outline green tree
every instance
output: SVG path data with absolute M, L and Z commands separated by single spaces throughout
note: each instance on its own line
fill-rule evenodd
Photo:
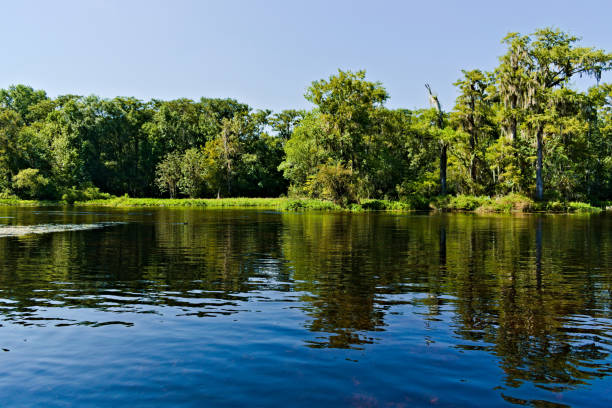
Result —
M 352 169 L 345 167 L 342 163 L 330 161 L 329 163 L 319 165 L 315 177 L 309 180 L 308 187 L 312 195 L 316 195 L 340 205 L 345 206 L 350 203 L 356 201 L 354 175 Z
M 339 70 L 337 75 L 332 76 L 327 80 L 323 79 L 313 82 L 305 95 L 306 99 L 316 105 L 319 112 L 325 136 L 323 141 L 325 148 L 334 153 L 336 158 L 358 174 L 366 159 L 367 144 L 376 129 L 376 111 L 382 109 L 384 102 L 388 99 L 388 95 L 381 83 L 365 81 L 365 71 L 352 72 Z
M 299 196 L 305 196 L 309 194 L 306 187 L 309 178 L 315 176 L 319 166 L 327 161 L 331 156 L 331 152 L 324 148 L 323 141 L 326 138 L 320 113 L 316 111 L 307 114 L 301 122 L 294 130 L 291 137 L 284 145 L 285 159 L 278 167 L 283 173 L 285 178 L 290 181 L 292 193 Z
M 204 193 L 206 173 L 206 158 L 204 153 L 198 148 L 190 148 L 182 155 L 180 164 L 181 176 L 178 185 L 181 192 L 192 198 L 200 197 Z
M 455 107 L 451 115 L 451 121 L 462 131 L 452 150 L 452 154 L 457 160 L 461 170 L 460 182 L 470 194 L 480 194 L 491 189 L 492 182 L 486 160 L 487 150 L 498 135 L 498 127 L 495 121 L 495 96 L 496 92 L 493 75 L 479 70 L 464 71 L 462 79 L 458 80 L 454 85 L 459 88 L 460 93 L 456 100 Z
M 204 168 L 205 169 L 204 174 L 205 180 L 208 187 L 211 191 L 216 192 L 216 197 L 221 199 L 221 192 L 226 183 L 225 176 L 226 178 L 226 163 L 224 163 L 224 150 L 223 141 L 220 137 L 207 143 L 204 149 L 204 155 L 205 159 Z
M 17 112 L 4 108 L 0 108 L 0 189 L 4 190 L 8 188 L 12 177 L 18 170 L 20 155 L 19 133 L 22 129 L 23 123 L 20 116 Z
M 224 119 L 231 119 L 237 116 L 245 116 L 249 115 L 251 108 L 247 105 L 230 98 L 225 99 L 215 98 L 201 98 L 199 104 L 199 108 L 201 112 L 199 123 L 199 128 L 204 141 L 210 141 L 217 137 L 222 128 L 222 123 Z
M 175 198 L 177 191 L 179 182 L 181 179 L 182 171 L 182 155 L 177 152 L 167 153 L 164 159 L 157 165 L 156 172 L 156 183 L 161 192 L 168 192 L 171 198 Z
M 449 141 L 443 137 L 443 131 L 445 127 L 445 116 L 438 98 L 431 90 L 429 84 L 424 85 L 428 92 L 432 108 L 436 113 L 434 125 L 438 130 L 437 132 L 440 152 L 439 155 L 439 166 L 440 188 L 440 195 L 446 195 L 447 191 L 447 174 L 448 152 Z
M 48 100 L 46 92 L 42 90 L 35 90 L 31 87 L 20 84 L 11 86 L 7 89 L 0 89 L 0 107 L 10 109 L 18 113 L 26 124 L 30 124 L 32 122 L 39 116 L 37 110 L 33 108 L 43 102 Z
M 38 169 L 27 168 L 20 171 L 13 178 L 13 188 L 18 192 L 19 196 L 32 199 L 49 198 L 49 180 L 39 173 Z
M 306 113 L 304 111 L 294 110 L 284 110 L 279 113 L 272 115 L 270 121 L 272 128 L 282 140 L 288 140 L 291 136 L 295 128 L 300 122 L 304 117 Z
M 578 38 L 557 30 L 547 28 L 535 31 L 533 38 L 512 33 L 503 40 L 509 47 L 509 51 L 502 59 L 500 71 L 512 73 L 509 75 L 501 75 L 500 93 L 512 123 L 522 120 L 523 129 L 528 137 L 535 139 L 536 149 L 536 197 L 543 200 L 543 154 L 547 125 L 552 123 L 559 89 L 568 86 L 571 79 L 577 75 L 589 75 L 599 79 L 603 71 L 612 69 L 612 55 L 596 49 L 576 46 Z
M 305 117 L 295 129 L 285 148 L 287 158 L 280 168 L 293 185 L 292 190 L 312 195 L 321 194 L 319 189 L 307 188 L 307 182 L 317 179 L 317 172 L 323 170 L 328 174 L 330 169 L 345 169 L 341 173 L 345 170 L 351 174 L 350 178 L 342 177 L 343 181 L 350 179 L 354 185 L 348 190 L 355 191 L 355 197 L 368 196 L 369 181 L 368 168 L 372 167 L 369 162 L 375 139 L 381 128 L 381 113 L 384 109 L 383 104 L 389 96 L 380 83 L 367 81 L 365 77 L 365 71 L 352 72 L 339 70 L 338 74 L 312 83 L 305 96 L 307 100 L 316 105 L 316 112 Z

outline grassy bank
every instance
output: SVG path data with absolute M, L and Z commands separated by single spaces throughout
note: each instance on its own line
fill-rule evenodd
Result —
M 509 213 L 514 212 L 527 213 L 534 212 L 557 213 L 576 213 L 580 214 L 591 213 L 600 213 L 603 208 L 582 202 L 569 202 L 553 201 L 537 202 L 525 196 L 518 194 L 511 194 L 506 196 L 496 197 L 463 195 L 438 197 L 431 201 L 431 205 L 434 209 L 442 211 L 473 211 L 481 213 Z
M 99 206 L 122 207 L 192 207 L 215 208 L 250 208 L 291 211 L 312 210 L 343 210 L 332 202 L 322 200 L 308 199 L 268 198 L 232 198 L 210 199 L 166 199 L 144 198 L 116 197 L 117 198 L 82 201 L 77 201 L 73 205 L 82 206 Z
M 599 207 L 580 202 L 561 202 L 557 201 L 535 202 L 530 198 L 516 194 L 501 197 L 473 196 L 464 195 L 435 197 L 429 200 L 394 201 L 369 199 L 343 208 L 329 201 L 313 199 L 270 198 L 239 198 L 201 199 L 131 198 L 126 196 L 73 202 L 75 206 L 130 207 L 186 207 L 213 208 L 251 208 L 284 211 L 346 211 L 353 212 L 430 210 L 446 212 L 507 213 L 528 213 L 533 212 L 556 213 L 599 213 L 608 206 Z M 0 199 L 0 205 L 15 206 L 34 206 L 69 205 L 68 201 L 45 201 L 11 199 Z
M 65 202 L 50 201 L 36 200 L 24 200 L 16 198 L 4 198 L 0 200 L 0 206 L 24 206 L 35 207 L 50 206 L 65 205 Z

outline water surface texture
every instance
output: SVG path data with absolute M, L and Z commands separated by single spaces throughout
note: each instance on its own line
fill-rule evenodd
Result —
M 424 406 L 559 406 L 608 407 L 612 405 L 612 216 L 500 216 L 405 214 L 302 214 L 249 210 L 148 209 L 144 210 L 93 209 L 0 208 L 0 399 L 2 406 L 184 406 L 401 407 Z

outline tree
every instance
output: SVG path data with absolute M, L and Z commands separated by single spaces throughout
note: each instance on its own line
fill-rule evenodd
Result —
M 216 192 L 216 197 L 221 199 L 221 191 L 224 185 L 226 185 L 226 164 L 223 159 L 224 151 L 223 142 L 221 138 L 217 138 L 207 143 L 204 149 L 204 155 L 205 159 L 204 168 L 204 175 L 206 183 L 211 191 Z
M 195 198 L 201 196 L 204 191 L 205 185 L 206 170 L 205 155 L 199 148 L 191 148 L 186 151 L 181 158 L 180 171 L 181 169 L 181 178 L 178 184 L 181 192 L 187 195 L 191 198 Z
M 272 115 L 270 121 L 272 128 L 277 134 L 277 136 L 283 140 L 288 140 L 291 136 L 295 128 L 300 122 L 304 117 L 306 113 L 304 111 L 292 110 L 284 110 L 279 113 Z
M 27 168 L 20 171 L 12 179 L 14 188 L 22 197 L 34 199 L 35 198 L 49 198 L 49 192 L 48 190 L 49 180 L 39 173 L 38 169 Z
M 206 140 L 200 129 L 201 111 L 201 107 L 190 99 L 179 99 L 170 101 L 154 101 L 155 107 L 155 111 L 150 122 L 147 122 L 145 130 L 149 138 L 155 147 L 155 154 L 159 157 L 163 157 L 168 153 L 174 151 L 178 151 L 182 152 L 191 147 L 198 147 L 204 145 Z
M 451 115 L 451 121 L 467 135 L 467 141 L 460 139 L 454 150 L 454 156 L 458 158 L 462 165 L 466 169 L 469 176 L 467 183 L 470 194 L 476 194 L 482 192 L 482 187 L 492 184 L 489 176 L 490 173 L 486 167 L 486 151 L 496 137 L 497 133 L 497 126 L 495 122 L 494 99 L 496 91 L 493 82 L 493 75 L 479 70 L 463 71 L 463 77 L 454 84 L 461 91 L 457 98 L 454 110 Z
M 503 41 L 509 48 L 509 52 L 501 59 L 500 92 L 512 130 L 515 123 L 522 119 L 525 132 L 536 142 L 536 196 L 539 200 L 543 199 L 543 150 L 546 127 L 553 121 L 551 114 L 556 102 L 555 91 L 568 86 L 571 79 L 577 75 L 587 75 L 600 79 L 603 72 L 612 68 L 612 55 L 593 48 L 577 47 L 578 38 L 557 30 L 548 28 L 535 31 L 534 38 L 513 33 L 507 36 Z
M 222 128 L 219 137 L 221 142 L 222 150 L 221 158 L 225 172 L 225 179 L 227 190 L 227 194 L 231 196 L 232 180 L 235 172 L 234 165 L 237 156 L 239 152 L 239 147 L 238 140 L 240 136 L 242 128 L 242 122 L 237 118 L 228 119 L 224 118 L 222 121 Z
M 446 195 L 447 189 L 447 177 L 448 147 L 448 142 L 443 138 L 439 138 L 440 151 L 439 156 L 440 191 L 440 195 Z M 428 92 L 431 104 L 436 113 L 436 117 L 435 126 L 441 131 L 445 128 L 444 121 L 444 113 L 442 110 L 438 97 L 432 93 L 430 86 L 427 83 L 425 86 Z
M 10 86 L 8 89 L 0 89 L 0 107 L 10 109 L 18 113 L 26 124 L 29 124 L 37 117 L 36 112 L 32 112 L 32 108 L 36 105 L 48 99 L 45 91 L 41 90 L 35 90 L 31 87 L 19 84 Z
M 0 189 L 7 189 L 13 175 L 17 173 L 19 164 L 20 156 L 19 131 L 21 131 L 23 123 L 19 114 L 11 110 L 4 108 L 0 108 Z
M 312 83 L 305 96 L 307 100 L 316 105 L 315 111 L 305 116 L 294 130 L 291 137 L 285 144 L 286 159 L 279 167 L 291 182 L 293 191 L 314 196 L 321 194 L 320 189 L 308 188 L 308 183 L 316 180 L 318 171 L 324 171 L 328 174 L 343 174 L 342 179 L 355 184 L 346 190 L 355 192 L 349 200 L 369 195 L 371 178 L 369 172 L 372 167 L 371 161 L 375 140 L 381 129 L 381 114 L 384 110 L 383 105 L 388 96 L 381 83 L 366 81 L 364 71 L 352 72 L 339 70 L 338 74 Z M 343 177 L 350 173 L 351 177 Z
M 181 179 L 181 175 L 182 155 L 178 152 L 171 152 L 166 155 L 164 159 L 157 165 L 156 172 L 156 183 L 161 192 L 168 192 L 171 198 L 175 198 L 179 182 Z
M 251 110 L 250 106 L 229 98 L 225 99 L 215 98 L 200 98 L 199 107 L 201 114 L 199 124 L 199 128 L 205 141 L 210 141 L 217 137 L 222 128 L 222 123 L 224 119 L 231 119 L 237 116 L 248 116 Z
M 349 168 L 347 168 L 338 162 L 329 161 L 331 162 L 319 165 L 316 175 L 312 180 L 308 187 L 314 191 L 322 198 L 330 200 L 337 204 L 344 206 L 352 202 L 356 201 L 355 192 L 355 184 L 353 178 L 353 171 Z
M 326 136 L 323 142 L 326 148 L 335 153 L 336 158 L 358 174 L 366 159 L 366 146 L 376 128 L 376 111 L 382 108 L 384 103 L 388 98 L 388 94 L 379 82 L 365 81 L 365 71 L 352 72 L 339 70 L 337 75 L 332 76 L 327 80 L 323 79 L 313 82 L 305 95 L 306 99 L 316 105 L 320 115 L 320 119 Z
M 290 181 L 292 192 L 300 196 L 309 194 L 304 188 L 309 178 L 315 176 L 319 165 L 323 164 L 331 157 L 331 153 L 324 148 L 322 143 L 325 137 L 320 113 L 316 111 L 308 113 L 300 123 L 294 130 L 291 137 L 285 144 L 285 160 L 278 166 L 279 170 L 283 172 L 285 178 Z

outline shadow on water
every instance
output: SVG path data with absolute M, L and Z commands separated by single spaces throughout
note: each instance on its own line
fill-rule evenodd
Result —
M 134 325 L 138 314 L 212 318 L 256 311 L 269 301 L 285 305 L 275 319 L 289 319 L 290 310 L 301 312 L 301 330 L 291 334 L 311 349 L 354 349 L 372 353 L 395 338 L 410 338 L 431 347 L 443 344 L 460 354 L 489 355 L 503 374 L 501 382 L 491 383 L 506 402 L 539 406 L 545 403 L 514 391 L 529 385 L 553 396 L 603 380 L 610 384 L 612 340 L 611 298 L 612 282 L 612 221 L 610 217 L 426 215 L 281 214 L 272 212 L 163 210 L 144 213 L 115 211 L 111 214 L 20 212 L 1 211 L 5 221 L 17 226 L 48 222 L 71 223 L 120 222 L 110 228 L 0 238 L 0 309 L 4 329 L 16 325 L 46 329 L 76 326 Z M 104 312 L 102 320 L 82 320 L 66 311 L 87 308 Z M 493 367 L 482 366 L 485 373 Z

